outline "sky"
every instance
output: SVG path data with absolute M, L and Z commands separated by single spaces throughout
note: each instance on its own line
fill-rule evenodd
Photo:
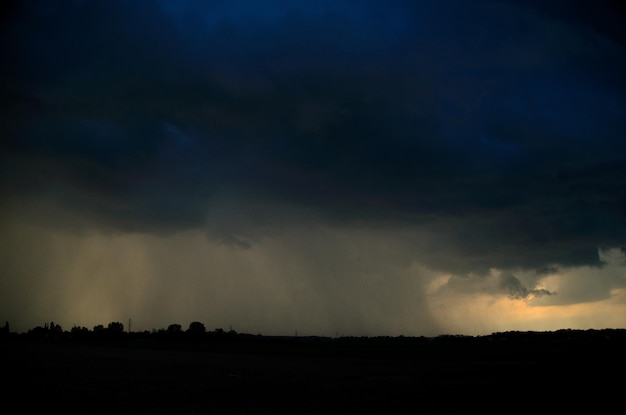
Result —
M 0 136 L 0 319 L 19 333 L 52 321 L 67 329 L 119 322 L 136 332 L 201 321 L 209 331 L 218 328 L 265 335 L 392 336 L 481 335 L 506 331 L 626 328 L 626 10 L 619 1 L 539 0 L 414 1 L 112 0 L 36 1 L 2 1 L 0 39 Z

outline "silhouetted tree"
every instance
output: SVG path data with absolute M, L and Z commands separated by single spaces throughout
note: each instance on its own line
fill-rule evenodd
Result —
M 170 324 L 167 329 L 167 334 L 172 335 L 177 335 L 181 333 L 182 333 L 182 326 L 179 324 Z
M 54 323 L 55 322 L 51 322 L 49 328 L 49 333 L 51 337 L 57 337 L 61 335 L 63 330 L 62 331 L 62 326 Z
M 118 322 L 112 322 L 108 324 L 108 331 L 113 334 L 114 333 L 123 333 L 124 331 L 124 326 L 122 323 Z
M 70 331 L 70 333 L 74 336 L 86 336 L 89 334 L 89 330 L 85 327 L 77 326 L 73 326 Z
M 200 322 L 196 321 L 192 322 L 191 322 L 187 331 L 188 334 L 196 336 L 197 335 L 201 335 L 205 333 L 206 332 L 206 328 L 204 324 Z
M 43 326 L 45 327 L 37 326 L 29 330 L 27 333 L 30 337 L 39 338 L 45 338 L 47 337 L 49 332 L 48 328 L 47 323 Z

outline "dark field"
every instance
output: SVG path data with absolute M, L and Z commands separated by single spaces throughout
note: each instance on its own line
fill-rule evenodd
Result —
M 528 412 L 537 413 L 579 411 L 599 413 L 623 407 L 626 394 L 626 334 L 621 330 L 549 334 L 504 334 L 482 338 L 445 337 L 432 339 L 416 338 L 348 339 L 237 337 L 216 340 L 174 341 L 127 339 L 92 341 L 51 340 L 13 338 L 0 340 L 3 362 L 3 400 L 10 413 L 37 413 L 41 412 L 95 414 L 235 414 L 255 413 L 294 414 L 345 413 L 355 414 L 508 413 Z

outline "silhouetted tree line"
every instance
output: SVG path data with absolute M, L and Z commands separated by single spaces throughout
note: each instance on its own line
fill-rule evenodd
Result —
M 280 354 L 307 355 L 341 357 L 372 357 L 494 360 L 501 359 L 520 359 L 547 360 L 569 354 L 579 356 L 598 356 L 603 359 L 612 356 L 621 356 L 626 346 L 626 329 L 594 329 L 582 330 L 566 329 L 545 332 L 525 331 L 499 332 L 481 336 L 451 335 L 442 335 L 434 337 L 386 336 L 368 337 L 280 336 L 253 335 L 220 328 L 209 331 L 200 321 L 193 321 L 185 328 L 179 324 L 171 324 L 165 328 L 133 332 L 127 331 L 121 322 L 111 322 L 107 326 L 97 325 L 90 329 L 76 325 L 66 331 L 59 325 L 51 322 L 19 334 L 10 332 L 8 321 L 0 333 L 0 338 L 35 341 L 112 343 L 118 345 L 167 348 L 191 347 L 195 350 L 235 353 Z
M 23 333 L 14 333 L 10 331 L 8 322 L 6 322 L 4 327 L 0 330 L 0 336 L 7 337 L 30 339 L 57 339 L 61 340 L 84 339 L 180 339 L 188 338 L 189 339 L 197 339 L 221 337 L 232 337 L 238 334 L 233 330 L 226 331 L 221 328 L 218 328 L 212 331 L 208 331 L 203 323 L 198 321 L 192 321 L 185 330 L 181 324 L 171 324 L 166 328 L 147 331 L 130 332 L 126 331 L 123 323 L 115 321 L 110 323 L 106 326 L 99 324 L 90 329 L 86 327 L 74 325 L 70 330 L 63 330 L 62 326 L 52 321 L 41 326 L 37 326 Z

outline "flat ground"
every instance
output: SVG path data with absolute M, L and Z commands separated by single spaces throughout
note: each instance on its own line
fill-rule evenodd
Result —
M 13 412 L 31 413 L 48 410 L 60 413 L 107 414 L 244 414 L 252 413 L 297 414 L 341 413 L 362 414 L 502 413 L 523 411 L 540 412 L 548 411 L 591 410 L 597 414 L 621 404 L 625 389 L 625 354 L 614 347 L 568 347 L 534 348 L 532 353 L 525 354 L 523 347 L 501 354 L 495 349 L 477 353 L 443 353 L 426 355 L 417 349 L 414 356 L 406 353 L 406 348 L 395 356 L 392 346 L 383 354 L 352 353 L 346 348 L 341 354 L 325 353 L 299 353 L 286 350 L 268 354 L 271 344 L 261 353 L 243 349 L 229 352 L 227 345 L 218 351 L 196 347 L 151 347 L 93 343 L 83 344 L 30 341 L 0 341 L 3 362 L 3 396 L 5 406 L 13 408 Z

